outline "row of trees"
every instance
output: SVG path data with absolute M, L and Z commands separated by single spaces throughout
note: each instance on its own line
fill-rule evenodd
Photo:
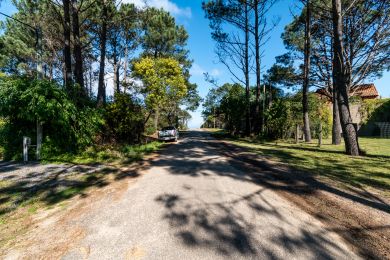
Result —
M 162 124 L 179 124 L 187 121 L 190 116 L 184 109 L 192 110 L 196 109 L 200 100 L 197 90 L 197 86 L 189 81 L 191 64 L 186 47 L 188 35 L 183 26 L 177 25 L 174 18 L 165 10 L 148 7 L 140 10 L 133 5 L 114 0 L 42 0 L 37 1 L 17 0 L 12 2 L 17 9 L 16 13 L 6 19 L 1 25 L 3 32 L 0 36 L 0 94 L 7 95 L 17 98 L 9 84 L 24 85 L 16 88 L 20 93 L 36 86 L 21 82 L 29 81 L 41 84 L 31 79 L 40 78 L 45 86 L 64 92 L 64 98 L 72 103 L 78 112 L 73 112 L 71 123 L 66 124 L 74 126 L 73 122 L 85 118 L 75 118 L 83 111 L 92 109 L 105 123 L 100 128 L 100 140 L 113 140 L 107 135 L 112 134 L 117 141 L 136 142 L 140 141 L 140 136 L 145 130 L 151 134 Z M 18 117 L 4 108 L 12 103 L 0 102 L 0 116 L 14 126 Z M 44 90 L 33 93 L 37 99 L 49 100 L 53 98 L 49 92 Z M 47 129 L 53 124 L 53 120 L 46 118 L 42 122 Z M 31 121 L 29 127 L 34 129 L 34 115 L 29 115 L 27 121 Z M 45 110 L 43 102 L 33 109 Z M 108 96 L 111 85 L 115 95 Z M 12 100 L 13 104 L 17 104 L 18 100 Z M 95 125 L 101 124 L 100 118 Z M 35 120 L 42 120 L 35 115 Z
M 262 78 L 263 93 L 262 98 L 264 105 L 267 99 L 272 100 L 272 91 L 266 94 L 266 90 L 281 87 L 287 88 L 296 87 L 301 88 L 302 119 L 305 141 L 310 142 L 312 129 L 310 125 L 309 97 L 309 89 L 317 87 L 324 88 L 333 104 L 332 140 L 334 144 L 340 144 L 342 130 L 346 148 L 346 153 L 357 156 L 360 152 L 356 130 L 352 122 L 349 109 L 349 97 L 352 93 L 353 87 L 366 80 L 371 80 L 380 76 L 384 70 L 389 70 L 390 22 L 390 3 L 385 0 L 329 0 L 325 1 L 309 0 L 301 0 L 300 15 L 295 16 L 292 22 L 286 26 L 282 38 L 289 52 L 276 58 L 276 62 Z M 246 44 L 231 39 L 239 39 L 236 31 L 231 32 L 233 27 L 220 27 L 223 22 L 239 26 L 230 17 L 234 17 L 231 12 L 239 7 L 248 11 L 248 31 L 250 36 L 252 20 L 256 21 L 256 5 L 258 1 L 251 0 L 243 1 L 210 1 L 204 4 L 206 16 L 210 18 L 210 24 L 214 31 L 213 35 L 217 42 L 217 53 L 224 53 L 224 46 L 229 46 L 233 49 L 245 50 Z M 252 55 L 241 55 L 241 60 L 230 55 L 224 56 L 219 55 L 222 63 L 227 64 L 228 58 L 232 58 L 229 65 L 234 64 L 248 75 L 251 67 L 245 66 L 253 61 Z M 250 109 L 250 88 L 246 87 L 247 96 L 246 103 L 248 108 L 246 118 L 252 118 L 254 125 L 261 122 L 258 118 L 257 109 Z M 266 13 L 275 1 L 259 1 L 262 13 Z M 247 54 L 261 52 L 261 44 L 257 46 L 249 44 Z M 211 7 L 219 6 L 216 14 L 210 13 Z M 265 115 L 267 107 L 263 106 L 262 119 L 266 119 Z M 255 96 L 256 101 L 254 107 L 258 104 L 256 91 Z M 245 85 L 248 86 L 249 80 L 245 80 Z M 268 32 L 265 28 L 263 36 Z M 256 62 L 258 57 L 253 55 Z M 256 64 L 255 69 L 261 67 Z M 253 41 L 257 42 L 255 35 Z
M 220 62 L 224 64 L 231 73 L 235 80 L 245 86 L 245 134 L 250 135 L 252 131 L 259 133 L 264 130 L 264 115 L 261 114 L 265 106 L 265 100 L 263 97 L 263 109 L 260 109 L 261 103 L 261 92 L 265 93 L 265 89 L 261 90 L 261 60 L 264 53 L 263 48 L 269 38 L 269 34 L 276 25 L 278 21 L 267 19 L 267 14 L 277 0 L 256 0 L 252 1 L 230 0 L 223 1 L 219 0 L 214 0 L 201 3 L 209 22 L 212 30 L 212 38 L 217 42 L 216 53 Z M 254 71 L 256 75 L 255 109 L 253 113 L 251 112 L 250 101 L 251 96 L 250 85 L 250 74 Z

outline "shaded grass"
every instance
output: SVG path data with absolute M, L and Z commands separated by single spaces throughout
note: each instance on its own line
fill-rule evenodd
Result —
M 111 146 L 96 146 L 87 148 L 86 150 L 79 154 L 63 154 L 61 155 L 48 157 L 43 159 L 44 162 L 68 163 L 81 164 L 106 163 L 128 163 L 142 159 L 143 155 L 156 151 L 164 144 L 160 142 L 155 141 L 150 143 L 142 145 L 133 145 Z
M 271 160 L 287 164 L 293 168 L 299 170 L 324 178 L 334 181 L 336 181 L 336 185 L 346 188 L 355 188 L 364 189 L 368 188 L 390 198 L 390 139 L 368 138 L 360 138 L 360 146 L 366 151 L 367 155 L 365 156 L 354 157 L 344 154 L 344 145 L 332 145 L 330 140 L 324 140 L 324 145 L 319 148 L 315 142 L 309 143 L 301 143 L 297 144 L 288 141 L 264 142 L 248 139 L 239 138 L 241 139 L 228 139 L 231 143 L 248 148 L 258 154 Z M 220 132 L 219 137 L 224 136 Z

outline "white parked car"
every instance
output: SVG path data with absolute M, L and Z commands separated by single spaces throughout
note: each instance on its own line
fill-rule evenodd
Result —
M 162 128 L 162 130 L 158 131 L 158 139 L 162 141 L 177 141 L 179 137 L 179 132 L 176 128 L 172 126 L 170 126 Z

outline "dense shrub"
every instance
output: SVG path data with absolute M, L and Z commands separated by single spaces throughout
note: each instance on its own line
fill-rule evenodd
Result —
M 302 126 L 302 111 L 301 92 L 292 96 L 288 96 L 280 98 L 274 101 L 271 107 L 266 112 L 266 124 L 269 138 L 288 138 L 292 136 L 295 131 L 296 125 Z M 322 136 L 327 138 L 331 132 L 332 126 L 332 117 L 329 106 L 324 100 L 320 100 L 315 94 L 311 93 L 309 96 L 309 108 L 310 126 L 313 137 L 318 138 L 320 125 L 322 123 Z
M 135 143 L 139 143 L 141 140 L 141 136 L 144 130 L 144 112 L 142 107 L 139 101 L 134 98 L 130 95 L 125 93 L 116 93 L 114 98 L 114 102 L 108 105 L 106 109 L 106 133 L 110 135 L 114 138 L 116 142 L 127 143 L 131 144 Z
M 79 109 L 71 102 L 66 94 L 60 86 L 55 83 L 45 80 L 37 80 L 26 77 L 2 77 L 0 83 L 0 116 L 6 118 L 6 123 L 2 130 L 4 149 L 4 155 L 5 159 L 17 159 L 21 157 L 22 147 L 22 137 L 27 136 L 31 137 L 32 143 L 36 143 L 36 125 L 38 121 L 43 123 L 43 148 L 42 153 L 43 157 L 48 156 L 53 153 L 70 152 L 74 152 L 92 143 L 95 134 L 102 122 L 102 120 L 94 109 L 88 108 Z
M 369 100 L 360 101 L 359 113 L 361 114 L 362 124 L 359 130 L 359 136 L 380 136 L 380 128 L 376 124 L 376 122 L 390 122 L 390 99 L 373 99 Z
M 361 101 L 361 105 L 359 111 L 361 115 L 363 123 L 367 123 L 368 121 L 385 122 L 390 122 L 390 99 L 369 99 L 367 100 Z

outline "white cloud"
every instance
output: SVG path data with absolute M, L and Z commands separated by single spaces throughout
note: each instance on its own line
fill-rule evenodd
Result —
M 144 8 L 147 6 L 159 8 L 161 8 L 169 12 L 173 15 L 178 16 L 183 16 L 189 18 L 191 18 L 192 15 L 191 8 L 187 7 L 185 8 L 181 8 L 179 7 L 174 3 L 169 0 L 125 0 L 122 2 L 127 3 L 132 3 L 136 6 L 140 8 Z
M 193 76 L 204 76 L 202 75 L 206 72 L 205 71 L 199 64 L 195 63 L 193 63 L 191 68 L 190 70 L 190 74 Z
M 190 70 L 190 74 L 193 76 L 203 76 L 207 71 L 198 64 L 197 63 L 193 63 L 191 68 Z M 223 73 L 218 69 L 215 68 L 208 72 L 210 76 L 215 77 L 217 77 L 221 75 Z
M 216 77 L 221 75 L 222 74 L 220 70 L 216 69 L 213 69 L 210 73 L 211 76 Z

